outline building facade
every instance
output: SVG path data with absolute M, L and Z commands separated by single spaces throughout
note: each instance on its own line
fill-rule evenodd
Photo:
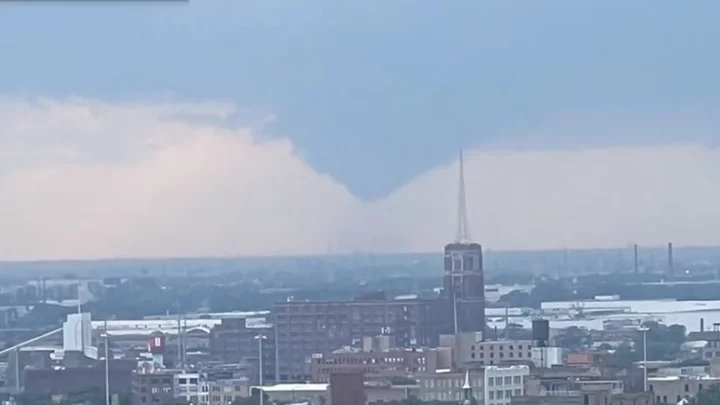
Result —
M 443 289 L 444 303 L 448 306 L 447 313 L 452 314 L 453 328 L 452 332 L 485 332 L 485 304 L 483 258 L 481 245 L 474 243 L 452 243 L 445 246 L 444 256 Z
M 312 356 L 311 363 L 311 373 L 313 382 L 330 382 L 331 375 L 339 373 L 357 373 L 366 375 L 401 376 L 406 376 L 411 373 L 424 372 L 434 372 L 437 365 L 437 351 L 433 349 L 394 349 L 379 352 L 356 350 L 348 348 L 338 350 L 328 354 L 319 353 Z
M 720 378 L 714 377 L 695 377 L 673 376 L 665 377 L 650 377 L 648 380 L 648 388 L 654 396 L 656 404 L 676 404 L 685 399 L 689 400 L 695 397 L 701 390 L 706 389 L 713 385 L 720 384 Z
M 393 346 L 412 347 L 435 346 L 439 335 L 437 328 L 438 319 L 442 319 L 442 314 L 438 309 L 438 301 L 414 299 L 402 300 L 388 299 L 383 295 L 359 298 L 349 302 L 307 302 L 292 301 L 277 303 L 273 309 L 277 348 L 277 372 L 282 381 L 300 381 L 310 379 L 310 365 L 313 354 L 330 352 L 346 346 L 359 346 L 363 337 L 383 334 L 391 336 L 394 341 Z
M 210 401 L 210 389 L 209 384 L 201 373 L 179 373 L 173 375 L 173 380 L 175 396 L 177 398 L 181 398 L 194 405 L 209 405 Z
M 174 381 L 172 372 L 165 372 L 143 373 L 135 372 L 132 377 L 131 400 L 132 405 L 140 405 L 157 404 L 172 403 L 175 396 Z
M 513 397 L 517 397 L 525 395 L 525 384 L 530 372 L 529 366 L 524 365 L 503 367 L 489 366 L 485 368 L 483 389 L 484 388 L 485 405 L 506 405 L 511 403 Z
M 226 405 L 235 401 L 236 399 L 250 396 L 250 381 L 246 378 L 237 378 L 235 379 L 226 379 L 210 381 L 208 383 L 210 393 L 209 396 L 210 405 Z
M 227 318 L 213 328 L 210 333 L 210 353 L 212 358 L 228 363 L 251 364 L 254 371 L 253 382 L 259 382 L 257 374 L 259 372 L 258 361 L 260 353 L 260 344 L 262 344 L 263 370 L 263 382 L 275 381 L 275 333 L 271 327 L 263 325 L 259 327 L 249 327 L 245 318 Z M 261 339 L 257 336 L 265 336 Z
M 464 394 L 463 387 L 467 377 L 472 388 L 472 393 L 475 399 L 482 404 L 483 396 L 483 373 L 471 371 L 468 375 L 464 372 L 419 373 L 415 375 L 418 382 L 418 399 L 425 401 L 449 401 L 458 402 L 464 400 Z
M 519 361 L 524 361 L 531 362 L 533 358 L 533 345 L 531 340 L 500 340 L 498 341 L 485 341 L 465 342 L 458 346 L 458 358 L 459 364 L 464 364 L 471 363 L 483 366 L 488 365 L 500 365 L 504 363 L 515 363 Z

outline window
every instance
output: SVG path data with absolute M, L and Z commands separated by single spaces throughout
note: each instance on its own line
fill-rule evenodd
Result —
M 512 397 L 512 390 L 506 390 L 505 393 L 506 398 L 508 398 Z
M 502 385 L 502 377 L 496 377 L 495 380 L 495 384 L 498 386 Z
M 522 350 L 523 349 L 523 345 L 518 345 L 518 350 Z
M 515 389 L 514 394 L 516 396 L 521 396 L 522 394 L 522 390 L 520 389 Z
M 513 345 L 509 345 L 509 350 L 513 350 L 514 348 L 514 346 Z
M 513 384 L 521 384 L 522 382 L 522 380 L 520 376 L 514 376 L 513 379 Z
M 495 395 L 494 391 L 489 391 L 489 399 L 492 399 L 490 400 L 494 399 L 494 393 Z
M 687 384 L 684 385 L 684 390 L 685 392 L 689 392 L 689 385 Z
M 653 385 L 651 385 L 653 384 L 649 385 L 649 389 L 650 391 L 654 391 Z
M 157 387 L 152 387 L 151 389 L 151 393 L 154 394 L 155 394 L 159 393 L 159 388 Z
M 505 377 L 504 378 L 504 383 L 505 385 L 509 385 L 512 384 L 512 377 L 507 376 Z
M 493 378 L 489 378 L 488 381 L 488 386 L 494 386 L 494 380 Z
M 498 399 L 503 399 L 504 395 L 503 396 L 504 392 L 502 390 L 498 390 L 496 393 L 497 400 Z
M 187 384 L 187 379 L 183 378 L 179 378 L 181 379 L 178 379 L 178 383 L 182 385 Z

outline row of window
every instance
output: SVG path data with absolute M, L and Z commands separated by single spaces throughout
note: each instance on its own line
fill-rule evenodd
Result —
M 438 380 L 430 379 L 426 379 L 423 384 L 427 388 L 453 388 L 453 380 L 454 382 L 454 388 L 460 388 L 464 383 L 464 379 L 436 379 Z M 476 387 L 477 386 L 481 386 L 481 380 L 477 379 L 474 383 Z M 437 381 L 437 384 L 434 383 Z
M 488 350 L 498 350 L 502 351 L 504 347 L 504 345 L 498 345 L 492 344 L 490 345 L 479 345 L 478 344 L 477 349 L 481 351 L 485 350 L 485 347 L 488 347 Z M 514 350 L 514 346 L 515 345 L 512 344 L 508 345 L 508 350 Z M 523 350 L 524 346 L 521 344 L 517 346 L 517 350 Z M 475 351 L 476 349 L 475 345 L 471 345 L 471 351 Z M 526 344 L 527 350 L 531 350 L 532 349 L 532 345 L 527 345 Z
M 515 396 L 521 396 L 522 394 L 522 390 L 520 389 L 517 389 L 513 390 L 505 390 L 489 391 L 488 394 L 488 398 L 489 400 L 498 399 L 510 398 L 514 395 Z
M 521 376 L 507 376 L 501 377 L 488 378 L 488 386 L 494 386 L 509 385 L 513 384 L 518 385 L 523 383 Z
M 484 353 L 480 352 L 478 358 L 482 359 L 485 358 Z M 497 354 L 499 358 L 504 358 L 504 354 L 505 353 L 501 352 Z M 508 355 L 509 358 L 514 358 L 514 352 L 509 352 Z M 517 356 L 519 358 L 523 358 L 523 353 L 518 351 Z M 489 356 L 490 358 L 494 358 L 495 353 L 490 351 Z M 474 359 L 476 358 L 475 352 L 471 353 L 471 358 Z M 532 354 L 533 353 L 529 352 L 527 354 L 527 358 L 532 358 Z
M 172 387 L 168 386 L 163 387 L 152 387 L 150 388 L 150 392 L 153 394 L 157 394 L 161 392 L 161 391 L 165 393 L 169 393 L 172 391 Z M 141 393 L 145 393 L 149 391 L 148 390 L 147 387 L 141 387 L 140 390 Z

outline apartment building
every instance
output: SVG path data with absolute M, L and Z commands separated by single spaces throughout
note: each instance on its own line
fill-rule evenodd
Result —
M 491 366 L 485 367 L 484 372 L 483 388 L 484 390 L 485 405 L 509 405 L 513 397 L 525 395 L 525 382 L 529 375 L 530 371 L 529 367 L 525 365 L 518 365 L 505 367 Z
M 358 346 L 364 337 L 382 334 L 392 336 L 396 346 L 409 347 L 436 346 L 438 337 L 438 319 L 442 319 L 441 308 L 437 300 L 403 299 L 387 299 L 382 293 L 370 296 L 361 297 L 349 302 L 329 302 L 289 301 L 275 304 L 273 313 L 276 336 L 278 363 L 276 367 L 281 380 L 304 380 L 311 378 L 310 369 L 312 355 L 318 353 L 328 353 L 345 346 Z

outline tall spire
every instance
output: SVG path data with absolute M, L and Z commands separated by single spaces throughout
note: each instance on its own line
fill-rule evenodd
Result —
M 472 388 L 470 384 L 469 371 L 469 369 L 466 371 L 464 384 L 462 388 L 463 390 L 467 390 Z
M 457 226 L 455 242 L 463 244 L 469 243 L 471 238 L 468 222 L 466 202 L 466 198 L 464 174 L 464 169 L 463 154 L 461 149 L 459 157 L 459 181 L 457 222 Z

